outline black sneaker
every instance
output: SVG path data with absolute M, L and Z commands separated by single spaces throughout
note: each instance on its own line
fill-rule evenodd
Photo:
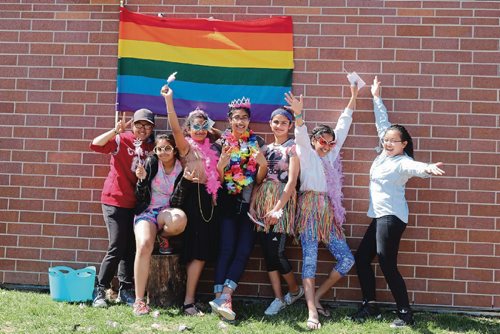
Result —
M 124 303 L 130 306 L 134 306 L 132 305 L 134 304 L 136 299 L 135 295 L 135 291 L 132 289 L 120 289 L 118 293 L 118 296 L 116 300 L 117 303 Z
M 415 324 L 412 311 L 409 309 L 403 309 L 398 311 L 398 318 L 395 320 L 393 322 L 390 326 L 392 328 L 399 328 L 403 327 L 412 326 Z
M 106 296 L 106 292 L 104 287 L 96 287 L 94 290 L 94 294 L 93 292 L 94 297 L 92 305 L 94 307 L 107 307 Z
M 378 307 L 375 303 L 370 303 L 366 301 L 363 301 L 362 305 L 360 307 L 357 312 L 353 314 L 350 318 L 353 321 L 359 322 L 363 322 L 369 319 L 381 319 L 381 313 Z

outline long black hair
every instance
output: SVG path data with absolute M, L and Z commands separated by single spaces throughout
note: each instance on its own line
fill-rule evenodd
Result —
M 397 131 L 400 133 L 401 141 L 403 142 L 407 141 L 407 145 L 404 148 L 404 152 L 413 159 L 414 157 L 414 153 L 412 137 L 411 136 L 404 126 L 397 124 L 393 124 L 385 131 L 393 130 Z

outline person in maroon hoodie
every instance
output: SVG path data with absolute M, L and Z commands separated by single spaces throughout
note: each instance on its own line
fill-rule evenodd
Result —
M 104 219 L 108 232 L 109 246 L 106 254 L 101 264 L 97 280 L 97 284 L 94 294 L 93 307 L 107 307 L 105 289 L 109 289 L 112 280 L 118 269 L 119 288 L 118 301 L 133 305 L 135 297 L 133 277 L 135 252 L 134 221 L 134 209 L 136 204 L 135 187 L 137 180 L 135 173 L 138 165 L 143 164 L 145 159 L 154 149 L 154 139 L 152 135 L 155 123 L 154 113 L 147 109 L 139 109 L 134 114 L 133 119 L 127 122 L 124 115 L 122 119 L 116 123 L 115 127 L 94 138 L 90 146 L 92 151 L 111 155 L 110 164 L 110 170 L 104 184 L 101 197 L 102 208 Z M 132 132 L 126 130 L 132 123 Z

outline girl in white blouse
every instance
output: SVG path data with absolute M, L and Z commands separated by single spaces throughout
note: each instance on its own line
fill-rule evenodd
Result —
M 398 317 L 390 327 L 400 327 L 414 324 L 414 319 L 410 307 L 405 283 L 397 268 L 397 258 L 401 237 L 408 223 L 408 207 L 405 197 L 405 184 L 412 177 L 427 177 L 431 175 L 443 175 L 444 171 L 440 169 L 443 163 L 430 164 L 419 162 L 413 160 L 413 145 L 412 138 L 404 127 L 400 125 L 391 125 L 387 117 L 387 111 L 380 97 L 380 81 L 375 77 L 371 90 L 373 96 L 375 117 L 377 130 L 383 148 L 382 152 L 374 161 L 370 170 L 370 201 L 368 215 L 372 220 L 355 255 L 357 272 L 363 294 L 363 302 L 359 310 L 352 316 L 352 320 L 363 321 L 368 318 L 380 318 L 380 312 L 375 302 L 375 276 L 370 263 L 377 254 L 381 269 L 385 277 L 398 308 Z
M 345 210 L 342 205 L 342 169 L 339 154 L 341 148 L 347 137 L 352 120 L 352 114 L 355 107 L 358 90 L 357 86 L 352 86 L 350 101 L 338 120 L 334 131 L 329 125 L 320 125 L 313 129 L 311 138 L 309 138 L 302 116 L 303 103 L 302 96 L 297 98 L 290 93 L 286 94 L 287 108 L 293 111 L 295 118 L 295 133 L 296 149 L 300 162 L 300 191 L 298 197 L 296 220 L 297 233 L 300 237 L 302 246 L 303 260 L 302 277 L 308 311 L 307 327 L 312 330 L 321 328 L 318 314 L 329 316 L 329 311 L 320 304 L 321 297 L 340 279 L 348 273 L 354 263 L 354 258 L 346 241 L 342 226 L 345 220 Z M 326 280 L 315 291 L 315 282 L 318 247 L 318 242 L 323 242 L 337 262 Z

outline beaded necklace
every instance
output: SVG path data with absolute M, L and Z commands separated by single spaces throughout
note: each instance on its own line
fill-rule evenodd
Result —
M 230 146 L 230 161 L 225 170 L 224 179 L 229 194 L 239 194 L 243 188 L 253 183 L 257 168 L 257 163 L 255 159 L 255 155 L 258 151 L 257 138 L 253 131 L 246 130 L 238 140 L 230 130 L 226 130 L 222 136 L 225 145 Z

